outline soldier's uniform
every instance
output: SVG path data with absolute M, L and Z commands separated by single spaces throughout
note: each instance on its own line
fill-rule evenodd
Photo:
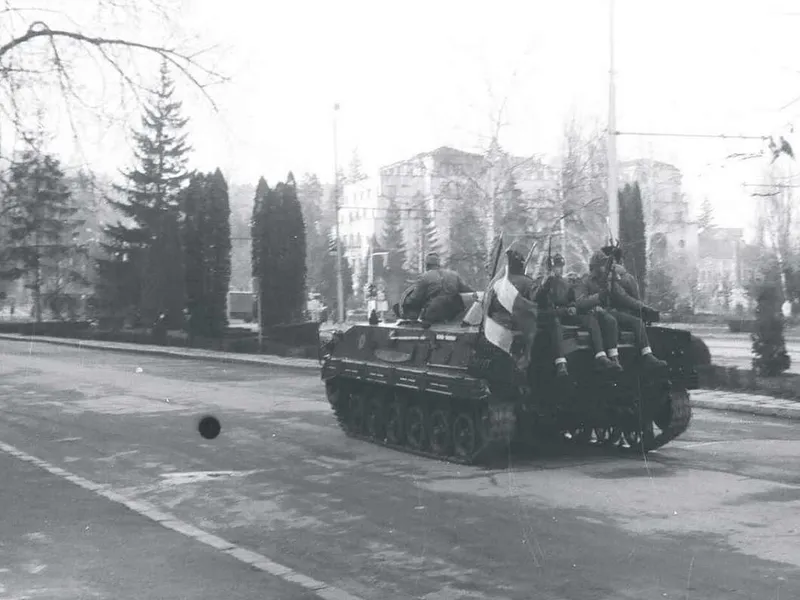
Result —
M 565 261 L 559 253 L 552 258 L 552 272 L 548 275 L 544 275 L 538 278 L 535 299 L 540 309 L 538 319 L 541 328 L 548 332 L 552 351 L 555 358 L 556 374 L 561 377 L 568 375 L 567 364 L 564 351 L 562 320 L 567 319 L 576 313 L 574 306 L 574 294 L 569 284 L 562 274 Z
M 502 306 L 495 293 L 491 292 L 487 313 L 488 316 L 497 321 L 506 328 L 521 331 L 525 334 L 525 354 L 518 363 L 519 368 L 527 368 L 530 362 L 530 355 L 536 335 L 536 314 L 530 313 L 515 316 L 510 314 Z M 523 298 L 533 303 L 535 302 L 536 285 L 533 279 L 525 274 L 525 259 L 516 243 L 511 245 L 507 251 L 508 279 Z
M 417 315 L 420 320 L 429 324 L 443 322 L 453 319 L 464 309 L 464 304 L 460 294 L 474 292 L 462 279 L 458 273 L 452 270 L 441 267 L 438 254 L 432 252 L 426 256 L 426 272 L 422 274 L 412 288 L 405 293 L 402 303 L 404 317 Z
M 667 366 L 665 362 L 656 358 L 652 353 L 643 321 L 633 313 L 646 312 L 651 310 L 644 303 L 628 294 L 620 281 L 609 282 L 609 277 L 615 278 L 613 273 L 607 273 L 608 257 L 603 251 L 597 251 L 590 260 L 590 271 L 576 295 L 576 306 L 580 312 L 586 314 L 592 311 L 599 315 L 605 313 L 613 317 L 619 328 L 634 332 L 636 346 L 640 351 L 645 368 L 662 369 Z M 618 362 L 618 352 L 608 350 L 609 357 Z M 613 350 L 616 350 L 616 338 Z

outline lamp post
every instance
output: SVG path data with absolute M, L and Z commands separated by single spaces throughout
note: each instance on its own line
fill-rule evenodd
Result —
M 619 239 L 619 215 L 618 192 L 618 182 L 616 140 L 617 133 L 616 128 L 615 96 L 614 47 L 614 0 L 609 0 L 609 59 L 608 122 L 608 146 L 607 150 L 608 170 L 607 191 L 609 207 L 609 228 L 611 236 L 615 239 Z

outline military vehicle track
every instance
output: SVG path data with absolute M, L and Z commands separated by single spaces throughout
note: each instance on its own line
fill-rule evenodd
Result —
M 508 402 L 493 402 L 454 398 L 438 397 L 434 394 L 406 394 L 381 384 L 367 384 L 355 381 L 326 382 L 326 390 L 339 426 L 350 437 L 400 451 L 454 463 L 469 465 L 488 461 L 507 452 L 515 431 L 514 405 Z
M 692 410 L 688 391 L 682 388 L 673 388 L 668 391 L 669 401 L 660 413 L 653 416 L 652 420 L 647 418 L 644 428 L 640 422 L 634 427 L 629 423 L 639 420 L 635 414 L 629 413 L 627 419 L 623 418 L 619 420 L 630 424 L 626 425 L 596 426 L 577 428 L 567 432 L 571 441 L 581 444 L 591 444 L 615 446 L 621 450 L 640 453 L 653 451 L 667 444 L 678 437 L 688 429 L 692 416 Z M 653 424 L 661 431 L 654 432 Z

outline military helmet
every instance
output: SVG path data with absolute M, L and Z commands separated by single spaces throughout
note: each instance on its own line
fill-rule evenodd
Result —
M 512 262 L 520 265 L 524 265 L 525 259 L 525 255 L 524 250 L 521 243 L 515 241 L 507 247 L 506 254 L 510 265 Z
M 429 252 L 426 257 L 426 262 L 425 260 L 426 267 L 431 268 L 439 268 L 441 264 L 439 255 L 435 252 Z
M 600 267 L 604 266 L 607 262 L 609 257 L 601 250 L 599 250 L 594 253 L 590 259 L 589 263 L 589 267 L 591 271 L 593 271 Z

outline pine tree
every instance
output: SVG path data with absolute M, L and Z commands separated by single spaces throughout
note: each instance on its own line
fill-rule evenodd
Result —
M 517 184 L 514 176 L 509 174 L 503 194 L 503 212 L 500 227 L 504 234 L 509 240 L 520 239 L 530 233 L 531 226 L 529 209 L 530 208 Z
M 662 266 L 658 266 L 650 271 L 646 298 L 649 305 L 658 310 L 664 312 L 670 312 L 675 310 L 678 296 L 674 286 L 673 280 Z
M 714 225 L 714 214 L 713 207 L 708 197 L 705 197 L 702 203 L 700 215 L 698 219 L 698 224 L 701 229 L 711 229 Z
M 386 296 L 390 304 L 399 301 L 406 284 L 409 274 L 406 268 L 406 250 L 400 210 L 395 197 L 390 197 L 388 201 L 382 234 L 381 248 L 389 253 L 385 261 L 385 266 L 383 277 L 386 284 Z
M 264 242 L 264 236 L 266 235 L 265 224 L 265 204 L 270 191 L 269 187 L 265 179 L 262 176 L 257 183 L 254 199 L 251 221 L 251 255 L 252 277 L 259 277 L 261 272 L 262 255 L 265 253 Z
M 166 314 L 166 325 L 171 328 L 181 328 L 185 298 L 182 247 L 180 236 L 180 219 L 179 196 L 183 184 L 189 177 L 186 166 L 190 149 L 182 132 L 188 121 L 180 115 L 182 103 L 173 99 L 174 87 L 165 62 L 161 65 L 159 86 L 152 100 L 145 108 L 140 130 L 133 133 L 136 149 L 137 166 L 123 173 L 128 185 L 114 187 L 126 197 L 125 201 L 109 201 L 112 206 L 120 211 L 133 224 L 124 226 L 121 222 L 104 229 L 109 242 L 103 245 L 109 257 L 100 261 L 98 269 L 102 277 L 124 277 L 136 280 L 105 280 L 103 287 L 114 296 L 113 288 L 131 290 L 128 302 L 135 304 L 145 325 L 151 326 L 160 313 Z M 131 261 L 129 268 L 115 263 Z
M 641 194 L 638 182 L 633 185 L 627 184 L 619 194 L 620 219 L 619 228 L 620 241 L 624 255 L 623 261 L 626 270 L 634 276 L 638 283 L 642 297 L 645 297 L 646 289 L 646 236 Z
M 208 264 L 211 275 L 211 287 L 208 300 L 209 333 L 213 337 L 222 337 L 228 327 L 227 306 L 227 299 L 232 273 L 231 253 L 232 247 L 230 221 L 231 210 L 227 183 L 220 169 L 218 167 L 210 178 L 209 185 L 209 205 L 206 213 L 208 226 Z
M 456 210 L 452 211 L 450 218 L 450 248 L 449 267 L 458 271 L 465 281 L 476 289 L 480 289 L 488 283 L 488 279 L 485 267 L 488 254 L 484 224 L 475 202 L 464 201 Z
M 285 183 L 279 184 L 277 190 L 280 196 L 281 210 L 285 225 L 282 232 L 285 237 L 285 252 L 281 265 L 284 274 L 283 278 L 285 290 L 285 305 L 289 311 L 288 320 L 294 320 L 301 319 L 304 313 L 306 304 L 306 227 L 304 222 L 302 208 L 297 196 L 297 188 L 294 175 L 290 172 Z
M 260 278 L 262 308 L 261 314 L 264 327 L 291 322 L 301 317 L 305 307 L 305 278 L 306 274 L 305 259 L 305 229 L 301 207 L 297 197 L 295 180 L 291 172 L 286 182 L 281 182 L 271 191 L 263 179 L 259 180 L 254 208 L 253 231 L 253 274 Z
M 190 331 L 195 335 L 216 338 L 222 337 L 228 325 L 227 312 L 227 296 L 231 275 L 231 251 L 230 208 L 227 183 L 218 168 L 214 173 L 194 175 L 184 193 L 183 201 L 185 216 L 183 229 L 184 249 L 186 260 L 186 281 L 187 303 L 190 319 Z
M 317 175 L 306 173 L 298 187 L 297 194 L 305 217 L 306 231 L 306 284 L 308 289 L 319 292 L 319 287 L 324 277 L 322 269 L 324 255 L 327 251 L 328 241 L 325 236 L 325 232 L 332 223 L 328 223 L 328 216 L 324 206 L 323 189 Z
M 189 315 L 189 330 L 191 335 L 203 335 L 203 328 L 206 317 L 204 313 L 204 297 L 207 289 L 204 240 L 203 235 L 204 231 L 203 214 L 207 199 L 207 186 L 205 174 L 196 173 L 192 176 L 187 187 L 183 192 L 182 202 L 184 214 L 183 231 L 183 242 L 185 261 L 186 293 L 186 305 Z
M 756 303 L 756 330 L 751 334 L 752 350 L 755 356 L 752 360 L 753 368 L 763 376 L 775 376 L 789 369 L 791 363 L 790 358 L 786 351 L 784 335 L 784 320 L 781 310 L 781 301 L 778 282 L 768 278 L 755 289 Z
M 77 208 L 72 201 L 72 196 L 59 162 L 53 156 L 29 149 L 12 163 L 6 184 L 4 214 L 7 225 L 4 234 L 7 240 L 2 253 L 2 268 L 0 278 L 7 280 L 26 279 L 25 286 L 33 292 L 34 317 L 38 323 L 42 320 L 43 303 L 47 303 L 54 312 L 60 315 L 64 294 L 72 284 L 84 285 L 88 283 L 81 273 L 76 262 L 86 251 L 77 242 L 82 220 L 76 218 Z
M 359 154 L 357 149 L 354 149 L 352 155 L 349 167 L 349 173 L 347 179 L 347 183 L 356 183 L 366 179 L 369 177 L 364 174 Z

